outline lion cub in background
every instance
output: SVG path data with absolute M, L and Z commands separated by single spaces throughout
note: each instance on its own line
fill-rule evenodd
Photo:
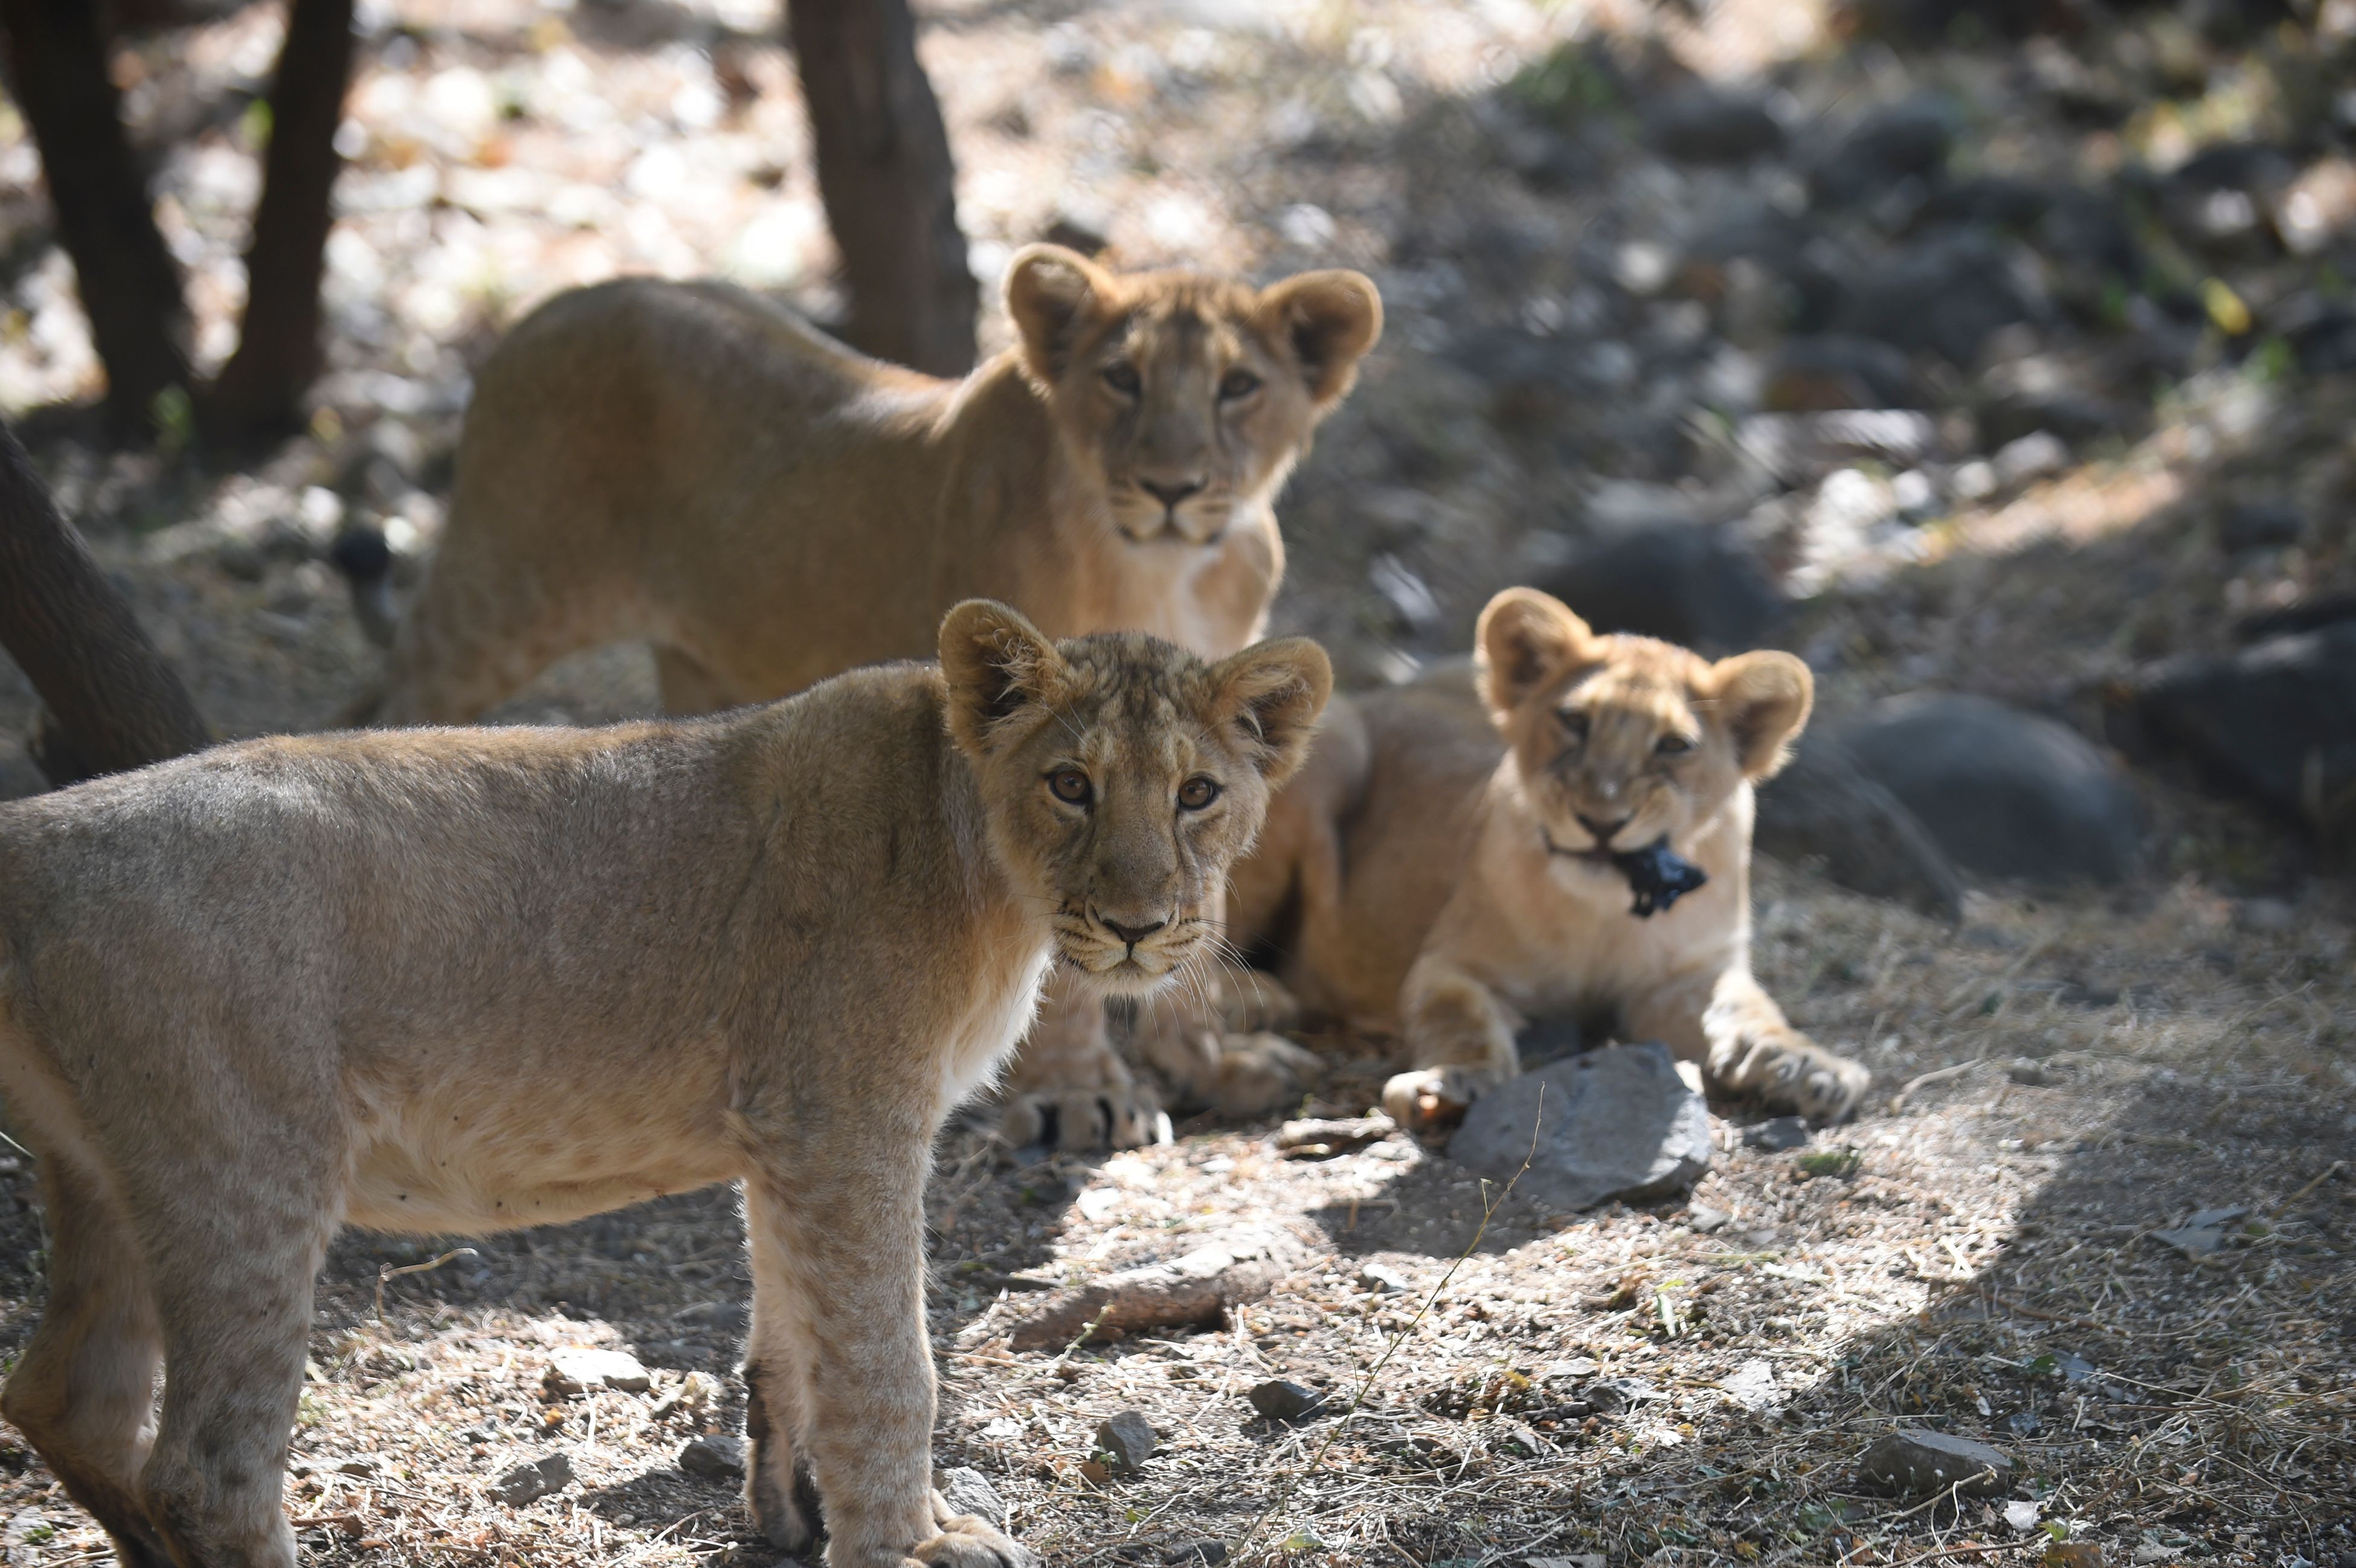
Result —
M 1230 910 L 1238 944 L 1277 944 L 1286 955 L 1280 974 L 1306 1008 L 1405 1039 L 1412 1067 L 1386 1084 L 1385 1109 L 1407 1125 L 1441 1121 L 1519 1069 L 1515 1037 L 1532 1019 L 1603 1009 L 1616 1014 L 1622 1038 L 1661 1040 L 1721 1086 L 1828 1122 L 1851 1112 L 1869 1082 L 1868 1071 L 1795 1031 L 1749 971 L 1749 876 L 1755 784 L 1776 773 L 1812 707 L 1811 673 L 1790 654 L 1760 651 L 1714 662 L 1649 637 L 1598 635 L 1558 600 L 1518 588 L 1494 597 L 1479 621 L 1474 667 L 1437 670 L 1406 686 L 1334 703 L 1311 761 L 1275 802 L 1258 848 L 1236 870 Z M 1694 864 L 1708 880 L 1644 919 L 1633 912 L 1631 884 L 1611 858 L 1659 844 Z
M 815 1480 L 836 1568 L 1012 1568 L 1036 1559 L 976 1518 L 952 1515 L 930 1485 L 934 1381 L 925 1327 L 924 1191 L 933 1139 L 950 1108 L 992 1078 L 1028 1023 L 1051 962 L 1104 992 L 1142 993 L 1209 954 L 1212 903 L 1277 784 L 1296 767 L 1331 685 L 1323 653 L 1301 640 L 1257 645 L 1214 666 L 1140 634 L 1050 642 L 1007 607 L 970 602 L 940 625 L 940 664 L 859 670 L 785 702 L 701 721 L 574 730 L 407 731 L 260 741 L 0 806 L 0 1089 L 38 1156 L 51 1239 L 48 1304 L 0 1406 L 111 1537 L 124 1568 L 293 1568 L 296 1552 L 280 1501 L 321 1254 L 340 1223 L 432 1233 L 554 1222 L 722 1180 L 743 1180 L 755 1295 L 748 1357 L 748 1502 L 768 1540 L 798 1552 L 814 1535 L 797 1482 Z

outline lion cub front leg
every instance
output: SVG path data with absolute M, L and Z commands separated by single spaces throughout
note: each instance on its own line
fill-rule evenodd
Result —
M 1674 983 L 1622 1006 L 1630 1038 L 1661 1040 L 1681 1059 L 1699 1061 L 1709 1081 L 1729 1092 L 1751 1096 L 1769 1107 L 1794 1111 L 1818 1125 L 1837 1122 L 1852 1114 L 1870 1083 L 1870 1072 L 1862 1064 L 1830 1051 L 1791 1026 L 1780 1008 L 1744 966 L 1715 976 Z
M 829 1568 L 1038 1568 L 1036 1555 L 976 1517 L 952 1515 L 932 1487 L 931 1441 L 937 1399 L 924 1314 L 923 1189 L 929 1129 L 862 1125 L 860 1137 L 811 1138 L 746 1183 L 746 1212 L 755 1273 L 755 1361 L 768 1430 L 748 1456 L 748 1496 L 764 1535 L 776 1544 L 807 1541 L 814 1524 L 796 1467 L 796 1446 L 806 1458 L 826 1516 Z M 793 1390 L 790 1413 L 770 1395 L 774 1386 Z M 800 1429 L 783 1431 L 777 1422 L 789 1414 Z
M 1018 1050 L 1005 1083 L 1000 1129 L 1008 1143 L 1016 1147 L 1043 1142 L 1066 1149 L 1120 1149 L 1171 1140 L 1170 1124 L 1152 1089 L 1137 1082 L 1110 1042 L 1102 998 L 1063 973 L 1052 974 L 1044 988 L 1040 1017 Z
M 1399 1012 L 1413 1069 L 1389 1078 L 1383 1091 L 1384 1110 L 1402 1126 L 1421 1129 L 1457 1120 L 1479 1094 L 1519 1072 L 1515 1036 L 1524 1020 L 1483 982 L 1445 959 L 1426 955 L 1412 967 L 1402 987 Z

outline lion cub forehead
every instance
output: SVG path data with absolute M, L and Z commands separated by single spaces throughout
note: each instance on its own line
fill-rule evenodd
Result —
M 1142 633 L 1097 634 L 1063 645 L 1066 673 L 1064 709 L 1071 717 L 1109 731 L 1149 733 L 1189 728 L 1205 716 L 1212 695 L 1208 667 L 1178 646 Z
M 1700 701 L 1709 666 L 1687 649 L 1653 639 L 1620 635 L 1606 638 L 1607 658 L 1574 677 L 1562 697 L 1582 704 L 1652 713 L 1664 721 L 1673 721 L 1708 704 Z

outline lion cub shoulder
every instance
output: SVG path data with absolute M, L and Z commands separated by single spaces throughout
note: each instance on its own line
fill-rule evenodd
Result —
M 1282 976 L 1307 1006 L 1404 1039 L 1414 1068 L 1389 1084 L 1385 1104 L 1408 1122 L 1445 1116 L 1519 1068 L 1515 1036 L 1537 1018 L 1609 1016 L 1622 1038 L 1660 1040 L 1724 1087 L 1828 1120 L 1847 1115 L 1864 1091 L 1868 1074 L 1794 1030 L 1750 972 L 1749 882 L 1754 784 L 1776 772 L 1811 707 L 1812 678 L 1799 659 L 1768 651 L 1713 662 L 1652 638 L 1598 635 L 1559 602 L 1530 590 L 1506 590 L 1481 617 L 1474 663 L 1436 671 L 1409 685 L 1337 704 L 1327 727 L 1343 743 L 1319 752 L 1275 804 L 1259 848 L 1237 872 L 1238 931 L 1284 952 Z M 1644 892 L 1659 866 L 1679 879 L 1669 891 Z

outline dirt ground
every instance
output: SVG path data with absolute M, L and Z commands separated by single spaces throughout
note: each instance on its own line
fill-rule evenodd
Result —
M 2143 771 L 2152 848 L 2137 880 L 2097 893 L 1976 888 L 1953 929 L 1762 861 L 1757 965 L 1796 1023 L 1876 1072 L 1866 1113 L 1797 1153 L 1745 1147 L 1746 1107 L 1718 1105 L 1714 1165 L 1688 1200 L 1566 1215 L 1486 1186 L 1404 1136 L 1326 1159 L 1284 1158 L 1269 1125 L 1182 1123 L 1174 1146 L 1092 1159 L 1001 1149 L 977 1124 L 946 1137 L 932 1203 L 940 1466 L 978 1468 L 1050 1563 L 1183 1561 L 1195 1541 L 1238 1562 L 1474 1567 L 1599 1554 L 1605 1563 L 2356 1563 L 2356 913 L 2343 868 L 2303 834 L 2165 771 Z M 1876 42 L 1804 0 L 1674 6 L 1193 0 L 1090 9 L 1051 0 L 956 0 L 925 9 L 980 272 L 1043 232 L 1094 229 L 1124 261 L 1189 258 L 1259 275 L 1339 261 L 1383 284 L 1391 329 L 1356 398 L 1326 429 L 1283 508 L 1294 560 L 1278 625 L 1322 636 L 1362 683 L 1462 647 L 1479 603 L 1625 513 L 1709 512 L 1778 562 L 1829 716 L 1921 686 L 1980 692 L 2093 725 L 2096 692 L 2140 658 L 2223 645 L 2233 617 L 2345 591 L 2356 478 L 2351 377 L 2284 368 L 2293 327 L 2241 332 L 2111 299 L 2040 249 L 2051 312 L 1964 366 L 1925 369 L 1930 502 L 1857 521 L 1843 497 L 1895 493 L 1901 461 L 1828 460 L 1766 485 L 1732 453 L 1781 334 L 1745 323 L 1740 274 L 1683 295 L 1653 267 L 1746 200 L 1786 210 L 1799 155 L 1738 167 L 1676 165 L 1585 125 L 1545 142 L 1529 109 L 1586 60 L 1770 87 L 1787 123 L 1815 128 L 1928 89 L 1959 105 L 1974 169 L 2103 183 L 2301 113 L 2295 44 L 2356 33 L 2338 1 L 2222 42 L 2165 6 L 2074 37 L 2066 57 L 2129 107 L 2092 124 L 2044 48 L 1953 33 L 1935 48 Z M 825 316 L 835 304 L 792 70 L 768 0 L 370 0 L 329 285 L 335 361 L 311 433 L 244 467 L 101 450 L 71 405 L 98 385 L 20 123 L 0 107 L 0 401 L 224 734 L 328 726 L 376 663 L 320 548 L 348 520 L 380 523 L 412 562 L 432 546 L 469 369 L 514 315 L 554 289 L 622 271 L 729 272 Z M 327 1267 L 288 1500 L 309 1559 L 343 1565 L 766 1563 L 732 1481 L 680 1469 L 691 1437 L 741 1429 L 745 1277 L 734 1198 L 710 1190 L 576 1225 L 483 1240 L 346 1236 Z M 117 67 L 142 135 L 168 144 L 162 219 L 191 280 L 203 357 L 223 357 L 254 169 L 250 115 L 280 24 L 256 5 L 129 47 Z M 1054 1290 L 1275 1227 L 1304 1260 L 1262 1301 L 1205 1330 L 1015 1352 L 1009 1331 Z M 2049 466 L 1983 491 L 1979 387 L 2036 357 L 2129 411 Z M 2002 1497 L 1925 1504 L 1878 1495 L 1857 1474 L 1867 1445 L 1901 1427 L 1990 1441 L 2016 1461 Z M 2155 232 L 2156 267 L 2284 323 L 2337 286 L 2333 250 L 2194 252 Z M 0 1427 L 0 1547 L 13 1568 L 102 1561 L 104 1540 Z M 616 649 L 554 670 L 500 717 L 596 721 L 654 709 L 645 656 Z M 30 1161 L 0 1158 L 0 1353 L 29 1335 L 43 1290 Z M 2215 518 L 2250 496 L 2294 500 L 2317 520 L 2303 546 L 2221 556 Z M 626 1348 L 652 1371 L 646 1392 L 551 1393 L 549 1357 L 570 1345 Z M 1393 1061 L 1391 1041 L 1334 1039 L 1312 1114 L 1362 1112 Z M 38 787 L 21 747 L 31 694 L 0 669 L 0 794 Z M 1141 1411 L 1160 1447 L 1133 1475 L 1094 1467 L 1100 1420 Z M 577 1479 L 520 1508 L 490 1489 L 514 1466 L 562 1451 Z M 1327 1391 L 1323 1410 L 1290 1424 L 1258 1417 L 1245 1394 L 1273 1377 Z M 2154 1233 L 2226 1208 L 2222 1247 L 2189 1257 Z M 1576 374 L 1505 375 L 1528 341 L 1587 354 Z M 1808 243 L 1877 246 L 1880 214 Z

